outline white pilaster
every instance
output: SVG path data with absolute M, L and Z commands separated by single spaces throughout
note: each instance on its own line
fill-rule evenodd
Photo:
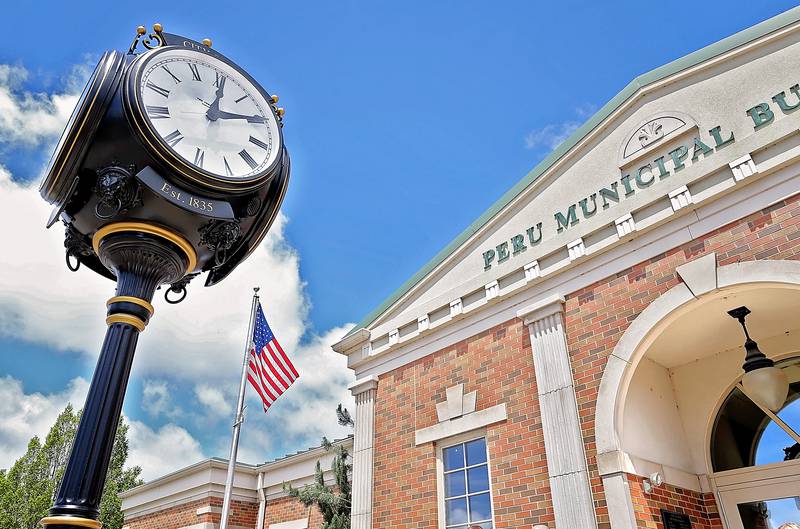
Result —
M 349 388 L 354 396 L 356 402 L 355 425 L 353 451 L 351 529 L 372 529 L 373 481 L 375 415 L 375 399 L 377 391 L 378 377 L 373 375 L 353 383 Z
M 517 315 L 523 318 L 530 334 L 544 436 L 544 440 L 556 527 L 590 529 L 597 529 L 597 524 L 589 481 L 572 374 L 564 329 L 563 310 L 564 298 L 555 296 L 519 311 Z
M 266 504 L 266 496 L 264 488 L 264 473 L 259 471 L 258 477 L 257 488 L 257 492 L 259 500 L 259 508 L 256 529 L 264 529 Z

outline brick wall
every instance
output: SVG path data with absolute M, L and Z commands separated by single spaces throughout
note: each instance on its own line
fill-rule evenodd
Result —
M 414 430 L 437 423 L 435 405 L 445 400 L 445 388 L 464 382 L 466 391 L 478 390 L 478 410 L 506 402 L 509 414 L 508 421 L 487 428 L 487 443 L 491 461 L 493 505 L 497 529 L 528 528 L 539 522 L 554 527 L 529 334 L 520 320 L 514 319 L 381 376 L 376 402 L 375 471 L 373 522 L 374 529 L 436 528 L 437 516 L 435 447 L 431 444 L 414 447 Z M 582 431 L 600 529 L 611 527 L 597 466 L 594 430 L 595 402 L 607 357 L 632 321 L 655 299 L 680 282 L 674 268 L 712 251 L 717 253 L 720 266 L 750 259 L 800 259 L 800 195 L 788 199 L 567 296 L 565 321 Z M 661 528 L 660 508 L 687 512 L 700 529 L 721 527 L 713 496 L 669 487 L 652 496 L 643 496 L 640 478 L 630 476 L 639 527 Z
M 322 516 L 319 510 L 315 507 L 310 509 L 304 506 L 297 499 L 286 497 L 266 501 L 267 503 L 265 513 L 265 529 L 272 524 L 310 517 L 309 529 L 318 529 L 322 524 Z
M 210 506 L 220 511 L 223 501 L 221 497 L 210 497 L 202 500 L 186 503 L 169 508 L 159 512 L 133 518 L 126 520 L 125 525 L 133 529 L 176 529 L 204 522 L 219 524 L 221 515 L 217 512 L 198 515 L 197 510 L 201 508 Z M 309 509 L 305 507 L 298 501 L 291 498 L 285 497 L 267 501 L 264 527 L 268 528 L 270 524 L 295 520 L 309 516 Z M 242 502 L 234 500 L 231 504 L 230 526 L 235 526 L 251 528 L 256 528 L 259 506 L 258 502 Z M 322 524 L 322 515 L 316 507 L 310 510 L 310 520 L 309 529 L 318 529 Z
M 791 198 L 721 228 L 689 243 L 639 264 L 569 295 L 566 302 L 566 327 L 584 440 L 597 512 L 601 528 L 608 527 L 608 517 L 601 481 L 597 470 L 594 431 L 595 404 L 600 383 L 608 356 L 632 321 L 655 299 L 681 281 L 675 271 L 676 267 L 706 254 L 716 252 L 720 266 L 741 261 L 772 259 L 800 259 L 800 195 Z
M 222 508 L 222 497 L 210 497 L 201 500 L 185 503 L 154 513 L 127 519 L 124 524 L 132 529 L 176 529 L 204 522 L 220 523 L 220 513 L 206 513 L 198 515 L 197 510 L 204 507 Z M 255 528 L 258 511 L 258 502 L 247 502 L 232 500 L 231 507 L 230 525 L 235 526 Z
M 489 452 L 495 522 L 498 529 L 528 527 L 538 523 L 552 524 L 553 517 L 530 344 L 528 333 L 520 320 L 515 319 L 449 347 L 381 377 L 376 400 L 375 477 L 373 523 L 375 529 L 416 529 L 437 527 L 437 508 L 435 447 L 432 442 L 416 448 L 414 444 L 414 430 L 436 424 L 436 403 L 445 400 L 445 388 L 464 382 L 466 392 L 477 390 L 477 408 L 484 409 L 503 402 L 507 404 L 508 421 L 487 427 L 487 447 Z
M 665 529 L 662 522 L 661 509 L 677 512 L 688 515 L 691 521 L 693 529 L 722 529 L 722 525 L 714 498 L 710 492 L 705 494 L 675 487 L 667 484 L 657 487 L 649 495 L 644 493 L 643 478 L 633 475 L 627 475 L 630 487 L 637 527 L 641 529 Z

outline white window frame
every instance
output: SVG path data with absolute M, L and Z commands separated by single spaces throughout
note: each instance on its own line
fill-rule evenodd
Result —
M 436 442 L 437 491 L 438 517 L 438 529 L 446 529 L 445 495 L 444 484 L 444 472 L 443 449 L 453 446 L 482 438 L 485 438 L 486 452 L 486 462 L 489 481 L 489 488 L 491 512 L 491 519 L 492 527 L 495 527 L 495 516 L 494 500 L 495 496 L 493 488 L 492 471 L 492 463 L 486 431 L 483 428 L 443 439 Z

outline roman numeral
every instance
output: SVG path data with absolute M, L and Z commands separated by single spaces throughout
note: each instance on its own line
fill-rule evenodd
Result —
M 214 84 L 217 88 L 224 87 L 226 79 L 226 77 L 218 72 L 215 72 L 216 76 L 216 79 Z
M 265 150 L 268 151 L 270 150 L 270 146 L 257 138 L 250 136 L 249 138 L 249 142 L 250 142 L 259 147 L 260 147 Z
M 153 106 L 147 105 L 146 109 L 148 116 L 152 119 L 164 119 L 170 117 L 169 109 L 167 107 L 159 106 Z
M 163 138 L 166 143 L 172 147 L 175 147 L 183 138 L 183 137 L 179 130 L 175 130 Z
M 150 81 L 148 81 L 147 80 L 146 87 L 151 89 L 163 96 L 167 98 L 170 92 L 167 90 L 157 85 L 156 85 Z
M 257 163 L 252 157 L 246 150 L 247 149 L 243 149 L 243 150 L 239 152 L 239 154 L 244 161 L 249 165 L 251 169 L 255 169 L 258 165 Z
M 196 151 L 194 161 L 194 165 L 199 167 L 202 168 L 203 166 L 204 156 L 204 152 L 200 148 L 196 148 Z
M 197 81 L 201 81 L 201 79 L 197 65 L 192 63 L 188 63 L 188 65 L 192 73 L 193 79 L 193 80 Z
M 248 94 L 246 94 L 241 97 L 235 100 L 236 103 L 238 103 L 249 97 Z
M 180 79 L 173 74 L 167 67 L 168 66 L 164 65 L 161 67 L 174 79 L 176 83 L 180 83 L 181 81 L 181 79 Z
M 228 163 L 227 159 L 223 156 L 223 160 L 226 174 L 228 176 L 233 176 L 233 173 Z

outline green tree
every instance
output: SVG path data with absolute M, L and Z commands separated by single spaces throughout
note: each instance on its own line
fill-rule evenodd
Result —
M 350 460 L 350 454 L 343 444 L 334 445 L 327 438 L 323 438 L 322 445 L 328 451 L 334 451 L 334 456 L 331 467 L 335 483 L 327 486 L 319 460 L 316 464 L 314 483 L 298 489 L 284 483 L 284 489 L 291 496 L 296 498 L 307 507 L 316 506 L 321 512 L 323 519 L 322 529 L 349 529 L 351 521 L 351 482 L 352 464 Z M 336 410 L 339 424 L 345 426 L 354 426 L 353 421 L 348 411 L 339 404 Z
M 43 446 L 37 436 L 32 438 L 25 455 L 16 461 L 8 472 L 0 471 L 0 529 L 33 529 L 37 527 L 39 520 L 45 516 L 54 499 L 64 473 L 81 414 L 68 405 L 50 429 Z M 119 493 L 141 483 L 139 467 L 123 468 L 128 455 L 127 425 L 120 419 L 112 452 L 112 456 L 101 502 L 100 520 L 105 529 L 121 529 L 123 520 Z

